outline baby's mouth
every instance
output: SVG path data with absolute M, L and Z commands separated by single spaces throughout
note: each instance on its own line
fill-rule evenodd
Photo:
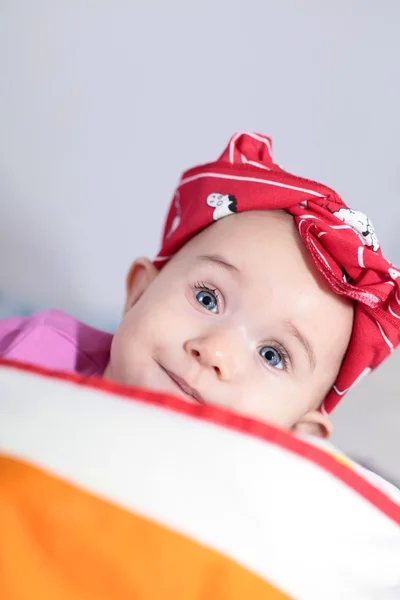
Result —
M 185 380 L 166 368 L 156 361 L 160 367 L 169 377 L 180 390 L 187 396 L 195 400 L 200 403 L 204 404 L 205 402 L 201 395 L 185 381 Z

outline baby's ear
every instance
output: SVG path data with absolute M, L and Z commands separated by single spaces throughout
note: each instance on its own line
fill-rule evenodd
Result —
M 158 274 L 158 270 L 149 259 L 143 257 L 136 260 L 131 266 L 126 279 L 126 297 L 124 313 L 126 313 L 139 299 Z
M 333 425 L 329 418 L 318 410 L 313 410 L 306 413 L 292 428 L 292 432 L 303 435 L 311 435 L 327 439 L 330 437 L 333 431 Z

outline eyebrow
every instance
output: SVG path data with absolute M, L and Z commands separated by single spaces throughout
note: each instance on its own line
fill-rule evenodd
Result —
M 240 269 L 234 265 L 230 263 L 218 255 L 201 255 L 196 258 L 201 261 L 209 264 L 213 266 L 216 266 L 236 275 L 240 274 Z
M 307 354 L 309 361 L 311 369 L 314 370 L 316 366 L 316 358 L 315 353 L 313 347 L 310 342 L 298 329 L 290 320 L 286 320 L 285 323 L 287 327 L 295 338 L 298 340 Z

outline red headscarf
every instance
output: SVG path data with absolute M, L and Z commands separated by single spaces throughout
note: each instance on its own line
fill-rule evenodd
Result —
M 350 344 L 335 384 L 324 401 L 321 409 L 329 413 L 352 386 L 384 360 L 399 343 L 400 317 L 400 271 L 383 257 L 372 223 L 363 213 L 349 209 L 337 194 L 326 186 L 288 173 L 273 162 L 271 138 L 253 133 L 237 133 L 231 139 L 221 157 L 215 162 L 196 167 L 183 174 L 170 207 L 166 222 L 161 249 L 154 262 L 159 269 L 191 238 L 216 220 L 234 213 L 251 210 L 283 209 L 293 215 L 303 241 L 317 267 L 333 291 L 355 301 L 355 316 Z

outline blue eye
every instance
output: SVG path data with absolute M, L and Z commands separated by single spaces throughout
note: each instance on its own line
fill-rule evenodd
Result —
M 279 369 L 283 369 L 285 366 L 285 357 L 275 348 L 271 346 L 265 346 L 260 348 L 259 352 L 261 356 L 269 366 Z
M 206 309 L 211 312 L 218 313 L 218 301 L 215 293 L 207 289 L 203 289 L 196 293 L 196 300 Z

